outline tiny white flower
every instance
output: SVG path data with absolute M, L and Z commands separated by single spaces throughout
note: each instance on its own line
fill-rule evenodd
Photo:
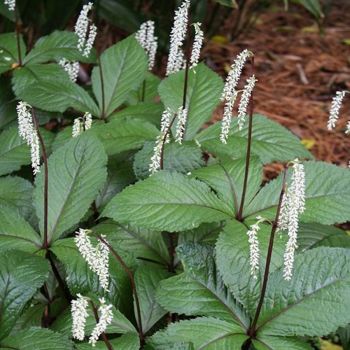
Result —
M 224 109 L 223 120 L 222 118 L 221 128 L 220 139 L 222 143 L 226 144 L 227 142 L 228 137 L 231 125 L 233 106 L 236 99 L 237 93 L 236 91 L 233 96 L 231 101 L 227 101 L 225 104 Z
M 64 58 L 63 58 L 59 60 L 59 64 L 67 73 L 71 81 L 76 82 L 78 77 L 79 71 L 79 62 L 70 62 Z
M 257 280 L 257 273 L 259 270 L 260 266 L 260 252 L 259 243 L 257 235 L 259 230 L 260 230 L 260 223 L 265 220 L 261 217 L 257 217 L 258 221 L 254 224 L 250 226 L 250 228 L 247 232 L 249 245 L 250 255 L 250 260 L 251 274 L 255 280 L 256 278 Z
M 329 118 L 327 125 L 328 130 L 330 130 L 334 129 L 339 118 L 340 108 L 341 110 L 343 100 L 346 94 L 346 91 L 337 91 L 335 96 L 333 98 L 330 111 Z
M 92 117 L 91 113 L 87 112 L 86 112 L 83 117 L 84 122 L 84 126 L 85 130 L 89 130 L 91 128 L 92 124 Z
M 102 333 L 104 333 L 109 325 L 111 324 L 113 319 L 112 306 L 111 304 L 107 305 L 104 298 L 101 298 L 100 300 L 99 298 L 100 304 L 98 311 L 99 315 L 99 320 L 95 327 L 94 328 L 91 335 L 89 339 L 89 343 L 94 347 L 95 347 L 97 341 Z
M 199 60 L 202 46 L 203 44 L 204 38 L 204 34 L 202 30 L 201 29 L 201 23 L 196 23 L 194 24 L 195 32 L 195 36 L 191 55 L 190 60 L 191 67 L 189 68 L 193 68 L 198 65 Z
M 289 280 L 292 278 L 294 262 L 295 251 L 298 247 L 297 242 L 297 237 L 299 226 L 299 216 L 305 211 L 305 176 L 304 165 L 300 163 L 298 159 L 295 159 L 292 166 L 293 171 L 291 180 L 291 184 L 288 188 L 282 200 L 282 205 L 278 225 L 278 229 L 287 230 L 289 239 L 286 245 L 286 249 L 284 255 L 284 279 Z
M 16 6 L 16 1 L 14 0 L 4 0 L 4 4 L 8 6 L 9 11 L 14 11 Z
M 18 122 L 19 134 L 24 140 L 30 148 L 31 152 L 31 162 L 33 170 L 34 175 L 40 172 L 40 152 L 39 139 L 38 134 L 33 122 L 32 112 L 31 111 L 32 107 L 26 102 L 20 101 L 17 106 Z
M 183 67 L 184 59 L 184 55 L 182 49 L 183 44 L 186 37 L 187 32 L 188 20 L 188 15 L 190 4 L 190 0 L 185 0 L 175 12 L 174 23 L 171 31 L 170 38 L 170 47 L 168 60 L 166 74 L 167 76 L 178 71 Z
M 156 53 L 158 45 L 158 39 L 154 34 L 155 30 L 154 21 L 147 21 L 141 25 L 139 30 L 136 34 L 136 36 L 135 36 L 137 40 L 147 53 L 149 62 L 149 68 L 150 72 L 152 70 L 154 66 Z
M 102 287 L 106 291 L 108 291 L 109 277 L 109 250 L 106 244 L 99 242 L 97 246 L 94 248 L 87 234 L 88 230 L 80 229 L 77 233 L 74 240 L 79 251 L 82 256 L 87 263 L 90 269 L 99 276 L 99 281 Z M 104 238 L 104 236 L 100 236 Z
M 87 309 L 88 307 L 88 303 L 87 299 L 82 296 L 81 294 L 77 294 L 77 300 L 72 300 L 71 304 L 72 324 L 72 335 L 75 339 L 83 341 L 85 336 L 85 328 L 86 322 L 88 315 Z
M 89 25 L 89 19 L 88 15 L 92 8 L 94 3 L 90 2 L 88 4 L 84 5 L 82 9 L 75 25 L 75 32 L 78 37 L 78 44 L 77 49 L 81 52 L 83 56 L 88 57 L 91 51 L 97 32 L 97 27 L 93 24 Z
M 158 136 L 154 147 L 153 150 L 153 154 L 151 158 L 151 161 L 149 166 L 149 170 L 150 174 L 153 174 L 160 170 L 161 164 L 161 158 L 162 146 L 163 142 L 164 134 Z
M 237 123 L 238 121 L 238 129 L 241 130 L 244 126 L 246 118 L 247 110 L 252 94 L 254 88 L 257 81 L 254 74 L 249 78 L 248 78 L 242 94 L 238 110 Z
M 349 135 L 350 133 L 350 121 L 348 121 L 346 127 L 345 134 Z
M 181 105 L 178 110 L 177 117 L 176 133 L 175 138 L 175 142 L 177 142 L 180 144 L 182 143 L 184 136 L 187 121 L 188 111 L 186 108 L 184 110 Z

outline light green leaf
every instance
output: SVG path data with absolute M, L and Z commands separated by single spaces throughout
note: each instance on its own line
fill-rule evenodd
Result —
M 123 251 L 128 251 L 133 255 L 135 259 L 148 259 L 157 261 L 165 265 L 169 263 L 169 255 L 167 247 L 162 237 L 160 232 L 143 229 L 136 227 L 116 223 L 111 220 L 107 220 L 92 228 L 95 233 L 106 235 L 109 242 Z
M 109 340 L 110 343 L 113 347 L 113 349 L 124 350 L 139 350 L 140 348 L 140 344 L 138 335 L 134 333 L 127 333 L 116 339 Z M 77 344 L 76 347 L 79 350 L 91 350 L 91 344 L 87 343 L 80 343 L 82 344 Z M 105 350 L 106 348 L 106 344 L 102 341 L 98 341 L 96 344 L 95 350 Z
M 350 236 L 344 230 L 337 228 L 333 226 L 327 226 L 313 223 L 305 224 L 301 223 L 298 234 L 298 242 L 299 250 L 305 250 L 310 249 L 321 246 L 350 248 Z
M 162 306 L 171 312 L 193 316 L 211 316 L 240 325 L 243 329 L 247 328 L 249 324 L 249 320 L 242 309 L 225 286 L 219 272 L 216 268 L 215 259 L 213 255 L 213 248 L 198 244 L 188 243 L 178 247 L 177 250 L 178 255 L 182 262 L 185 272 L 181 274 L 161 282 L 157 292 L 157 299 Z
M 15 249 L 28 252 L 34 252 L 40 249 L 41 245 L 42 245 L 40 237 L 34 230 L 30 225 L 15 209 L 10 208 L 3 206 L 5 207 L 1 207 L 0 214 L 0 251 L 11 249 Z
M 119 222 L 124 223 L 130 223 L 138 226 L 156 230 L 176 232 L 197 227 L 202 223 L 209 222 L 215 222 L 229 218 L 232 214 L 231 209 L 214 194 L 206 184 L 199 181 L 177 173 L 172 173 L 165 171 L 161 171 L 147 179 L 127 188 L 113 198 L 108 204 L 102 214 L 102 216 L 110 217 Z
M 264 335 L 299 336 L 321 336 L 336 331 L 338 327 L 347 325 L 350 321 L 350 315 L 348 311 L 350 307 L 350 249 L 321 247 L 313 249 L 302 254 L 297 255 L 295 260 L 293 276 L 291 281 L 285 281 L 283 277 L 283 269 L 275 271 L 270 277 L 262 310 L 258 323 L 258 332 Z
M 188 119 L 185 134 L 185 139 L 188 140 L 193 139 L 197 132 L 205 123 L 211 119 L 214 108 L 218 105 L 223 86 L 222 79 L 215 73 L 203 64 L 199 64 L 194 70 L 192 69 L 189 73 L 187 100 L 186 104 L 188 111 Z M 161 99 L 165 106 L 176 112 L 179 107 L 182 106 L 184 85 L 185 72 L 183 70 L 174 74 L 163 80 L 159 86 L 159 92 Z
M 184 174 L 186 174 L 204 165 L 204 160 L 202 157 L 202 150 L 193 142 L 185 142 L 182 144 L 174 143 L 166 144 L 164 148 L 164 170 L 174 170 Z M 155 144 L 152 142 L 146 142 L 143 148 L 135 155 L 134 166 L 134 172 L 139 179 L 143 179 L 150 176 L 149 167 L 154 151 Z
M 209 317 L 203 317 L 192 320 L 181 321 L 170 325 L 167 329 L 158 332 L 151 337 L 149 341 L 150 345 L 155 347 L 158 350 L 162 350 L 169 349 L 170 344 L 182 342 L 192 342 L 195 350 L 200 350 L 204 349 L 209 350 L 241 350 L 242 344 L 247 338 L 242 329 L 238 326 L 232 323 Z
M 48 162 L 49 170 L 48 233 L 49 241 L 58 239 L 63 233 L 72 228 L 81 220 L 104 183 L 107 175 L 106 166 L 107 158 L 102 146 L 98 140 L 91 135 L 84 134 L 73 139 L 53 153 L 50 157 Z M 36 186 L 34 192 L 34 202 L 40 223 L 40 230 L 43 234 L 44 206 L 43 208 L 44 184 L 44 172 L 42 170 L 36 179 Z
M 52 331 L 48 329 L 38 328 L 34 328 L 34 327 L 26 330 L 20 331 L 15 335 L 3 340 L 2 344 L 5 348 L 21 350 L 62 350 L 73 350 L 73 344 L 67 337 L 60 334 Z
M 14 33 L 6 33 L 4 34 L 0 34 L 0 74 L 7 71 L 11 69 L 13 64 L 18 64 L 19 59 L 18 58 L 18 52 L 16 34 Z M 26 49 L 22 36 L 20 36 L 20 48 L 22 57 L 25 53 Z
M 0 207 L 7 206 L 14 209 L 18 209 L 20 213 L 23 217 L 28 218 L 31 214 L 33 210 L 32 205 L 32 197 L 33 189 L 32 184 L 28 181 L 20 177 L 10 176 L 5 177 L 0 177 Z
M 25 306 L 32 297 L 45 281 L 48 275 L 48 265 L 45 259 L 18 251 L 7 251 L 0 255 L 0 308 L 1 312 L 0 323 L 0 340 L 8 335 Z
M 147 56 L 142 48 L 138 43 L 135 38 L 131 36 L 119 42 L 108 49 L 100 56 L 100 63 L 102 68 L 102 72 L 104 88 L 104 104 L 103 101 L 101 84 L 100 67 L 93 68 L 92 77 L 93 91 L 98 101 L 101 112 L 107 117 L 114 112 L 116 108 L 126 101 L 130 93 L 138 88 L 144 79 L 148 66 Z M 104 111 L 102 111 L 103 105 L 104 105 Z
M 243 185 L 245 172 L 245 159 L 240 159 L 236 160 L 231 160 L 194 170 L 191 175 L 205 182 L 217 192 L 220 198 L 232 207 L 236 213 L 238 212 L 242 196 Z M 256 193 L 260 188 L 263 176 L 262 169 L 262 165 L 257 157 L 252 157 L 250 164 L 248 180 L 248 185 L 245 200 L 245 207 L 252 200 Z
M 18 99 L 24 100 L 33 106 L 51 112 L 63 112 L 71 107 L 81 112 L 90 112 L 96 116 L 99 114 L 97 105 L 87 92 L 81 87 L 71 81 L 63 69 L 58 64 L 34 64 L 15 70 L 12 81 L 14 92 Z
M 288 130 L 279 124 L 261 115 L 254 115 L 253 120 L 252 147 L 252 154 L 258 156 L 264 164 L 276 161 L 289 161 L 297 157 L 302 158 L 314 158 L 311 154 L 301 143 L 299 139 Z M 246 154 L 248 131 L 248 123 L 246 123 L 243 129 L 239 132 L 237 124 L 237 118 L 233 118 L 227 144 L 223 144 L 219 138 L 221 130 L 221 123 L 219 122 L 202 131 L 196 138 L 204 149 L 220 157 L 242 158 Z
M 141 119 L 153 124 L 159 127 L 162 113 L 165 107 L 160 103 L 137 103 L 139 104 L 129 106 L 120 111 L 112 114 L 109 118 L 109 120 L 120 119 L 136 119 L 140 120 Z
M 324 13 L 323 15 L 321 4 L 319 0 L 293 0 L 293 2 L 300 4 L 306 8 L 312 15 L 318 19 L 322 19 L 324 17 Z
M 258 232 L 258 236 L 260 251 L 260 271 L 256 279 L 251 276 L 249 258 L 249 246 L 247 233 L 248 227 L 234 220 L 227 223 L 223 231 L 219 236 L 216 246 L 216 259 L 218 267 L 225 283 L 230 289 L 236 298 L 250 313 L 252 317 L 255 312 L 256 302 L 260 295 L 260 287 L 264 271 L 271 230 L 271 226 L 266 224 L 260 224 L 260 229 Z M 281 238 L 276 234 L 270 270 L 270 272 L 283 265 L 283 257 L 287 235 Z
M 301 221 L 306 222 L 314 222 L 328 225 L 336 223 L 342 223 L 350 220 L 350 208 L 348 204 L 350 201 L 350 172 L 346 169 L 322 162 L 304 162 L 306 181 L 306 209 L 301 217 Z M 279 195 L 281 190 L 282 176 L 280 175 L 277 179 L 270 182 L 261 190 L 250 204 L 244 214 L 247 216 L 253 215 L 255 216 L 260 215 L 269 217 L 270 219 L 274 217 Z
M 114 121 L 102 125 L 98 125 L 89 131 L 97 135 L 100 140 L 103 144 L 108 155 L 111 156 L 125 151 L 138 149 L 142 147 L 145 141 L 150 140 L 154 140 L 159 134 L 159 130 L 153 125 L 145 121 L 139 120 L 122 120 L 112 120 Z
M 253 344 L 256 350 L 279 350 L 283 349 L 294 350 L 312 350 L 313 348 L 307 343 L 297 338 L 287 337 L 283 337 L 265 336 L 261 335 L 257 340 L 253 340 Z
M 137 293 L 139 298 L 140 304 L 142 325 L 142 329 L 144 334 L 152 328 L 167 312 L 167 311 L 163 309 L 161 305 L 156 301 L 155 294 L 156 289 L 160 282 L 168 277 L 169 273 L 163 268 L 152 264 L 148 264 L 146 265 L 142 265 L 136 270 L 134 275 Z
M 34 47 L 28 54 L 24 59 L 24 64 L 34 64 L 43 63 L 54 60 L 58 61 L 63 58 L 72 61 L 89 61 L 89 59 L 84 58 L 77 48 L 78 40 L 78 36 L 74 32 L 64 31 L 55 31 L 48 35 L 40 38 L 36 43 Z
M 19 170 L 22 165 L 27 165 L 31 163 L 30 152 L 30 148 L 23 139 L 19 136 L 17 127 L 13 126 L 4 131 L 0 135 L 0 175 L 11 173 L 13 171 Z M 45 130 L 41 130 L 41 133 L 44 140 L 45 146 L 49 149 L 51 144 L 52 138 L 52 133 L 48 132 Z

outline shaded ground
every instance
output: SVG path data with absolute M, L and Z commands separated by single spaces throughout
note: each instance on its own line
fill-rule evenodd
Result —
M 328 112 L 332 97 L 337 90 L 346 89 L 350 90 L 350 46 L 345 44 L 343 40 L 350 39 L 350 1 L 333 7 L 324 24 L 324 34 L 320 35 L 310 16 L 303 12 L 276 10 L 271 11 L 262 15 L 255 26 L 246 34 L 233 43 L 220 44 L 211 40 L 204 51 L 210 65 L 224 75 L 223 67 L 228 68 L 232 58 L 244 48 L 252 50 L 255 54 L 256 73 L 259 81 L 255 94 L 256 106 L 256 111 L 266 115 L 284 125 L 306 142 L 317 159 L 323 160 L 346 166 L 350 158 L 350 136 L 343 135 L 346 121 L 350 119 L 350 98 L 348 98 L 342 110 L 342 116 L 335 132 L 329 132 L 326 128 Z

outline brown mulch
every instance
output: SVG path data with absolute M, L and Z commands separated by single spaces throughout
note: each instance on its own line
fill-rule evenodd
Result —
M 268 12 L 262 15 L 255 26 L 233 43 L 219 44 L 213 40 L 208 43 L 205 50 L 205 55 L 209 63 L 221 74 L 225 75 L 224 67 L 228 68 L 232 60 L 242 49 L 247 48 L 255 53 L 255 64 L 256 74 L 259 81 L 255 91 L 255 112 L 261 113 L 281 123 L 311 146 L 310 150 L 317 159 L 335 163 L 343 166 L 347 165 L 350 158 L 350 136 L 345 136 L 344 131 L 346 121 L 350 119 L 350 97 L 346 99 L 336 131 L 330 133 L 326 127 L 331 100 L 336 91 L 344 89 L 350 90 L 350 46 L 345 44 L 343 40 L 350 39 L 350 3 L 343 2 L 334 6 L 328 15 L 324 24 L 324 33 L 320 34 L 311 17 L 299 10 L 292 9 L 288 13 L 281 9 Z

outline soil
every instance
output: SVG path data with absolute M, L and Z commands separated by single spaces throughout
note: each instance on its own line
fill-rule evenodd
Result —
M 329 132 L 326 127 L 331 100 L 337 90 L 350 90 L 350 2 L 344 1 L 334 5 L 324 22 L 322 33 L 309 14 L 293 7 L 288 13 L 281 8 L 270 10 L 261 15 L 253 28 L 233 42 L 229 43 L 218 43 L 215 39 L 208 42 L 204 53 L 208 64 L 224 76 L 227 72 L 233 58 L 246 47 L 255 53 L 255 67 L 258 83 L 255 92 L 255 112 L 263 114 L 287 127 L 295 134 L 300 137 L 317 159 L 335 163 L 346 167 L 350 159 L 350 137 L 344 134 L 346 122 L 350 119 L 350 97 L 346 98 L 341 113 L 341 117 L 335 131 Z

